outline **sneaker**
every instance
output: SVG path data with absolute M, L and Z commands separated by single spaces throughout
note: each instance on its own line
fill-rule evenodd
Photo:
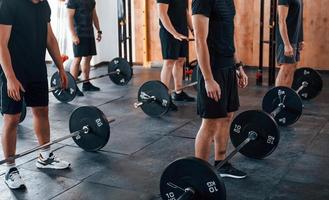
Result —
M 46 159 L 41 156 L 41 154 L 40 154 L 36 163 L 36 167 L 40 169 L 65 169 L 70 167 L 70 163 L 59 159 L 55 157 L 53 153 L 50 153 L 49 158 Z
M 190 96 L 183 91 L 182 92 L 178 94 L 179 93 L 173 92 L 172 95 L 172 99 L 175 101 L 181 101 L 190 102 L 194 102 L 195 100 L 195 98 Z
M 217 171 L 222 178 L 226 177 L 238 179 L 246 178 L 247 174 L 244 172 L 237 169 L 232 166 L 232 164 L 228 163 L 225 164 Z
M 83 85 L 82 90 L 85 91 L 100 91 L 100 88 L 93 85 L 89 82 L 85 82 L 87 83 L 83 83 Z
M 170 111 L 174 111 L 174 112 L 178 111 L 178 107 L 172 102 L 171 101 L 169 108 Z
M 81 97 L 84 96 L 83 92 L 78 88 L 80 87 L 77 87 L 76 94 L 76 95 Z
M 5 182 L 10 189 L 21 189 L 25 188 L 25 184 L 21 177 L 17 168 L 15 167 L 13 167 L 6 173 L 5 178 Z

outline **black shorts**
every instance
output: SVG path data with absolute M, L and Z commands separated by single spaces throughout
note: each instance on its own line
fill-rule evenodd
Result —
M 198 70 L 198 86 L 197 107 L 197 111 L 201 118 L 206 118 L 210 119 L 223 118 L 227 117 L 227 114 L 238 110 L 240 105 L 239 100 L 237 80 L 235 68 L 216 69 L 212 71 L 215 81 L 220 85 L 221 91 L 221 99 L 217 102 L 213 100 L 208 97 L 206 92 L 204 79 L 199 68 Z
M 169 32 L 162 28 L 160 28 L 160 38 L 162 51 L 162 55 L 164 60 L 176 60 L 179 58 L 184 58 L 187 56 L 188 48 L 188 42 L 186 41 L 180 41 L 174 38 Z
M 80 43 L 77 45 L 73 44 L 73 47 L 74 57 L 83 57 L 92 56 L 97 54 L 96 48 L 95 39 L 94 37 L 80 37 Z
M 25 93 L 22 93 L 26 106 L 31 107 L 44 107 L 48 106 L 49 102 L 48 82 L 32 82 L 31 83 L 23 84 L 23 88 L 25 89 Z M 9 97 L 8 98 L 7 87 L 7 83 L 5 79 L 2 79 L 1 92 L 1 112 L 4 114 L 16 114 L 21 113 L 23 100 L 19 101 L 16 101 Z
M 300 51 L 298 45 L 294 44 L 292 44 L 292 46 L 294 50 L 294 56 L 289 57 L 284 55 L 284 44 L 278 44 L 277 49 L 277 62 L 279 65 L 284 64 L 294 64 L 300 61 Z

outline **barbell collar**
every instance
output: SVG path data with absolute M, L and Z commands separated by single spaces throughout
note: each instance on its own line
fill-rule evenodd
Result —
M 307 87 L 308 87 L 309 83 L 307 81 L 303 81 L 301 86 L 296 90 L 296 92 L 298 95 L 300 91 Z

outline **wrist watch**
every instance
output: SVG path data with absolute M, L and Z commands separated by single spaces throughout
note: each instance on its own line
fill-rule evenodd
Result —
M 96 33 L 100 34 L 104 33 L 100 30 Z
M 239 68 L 244 66 L 243 62 L 241 61 L 235 64 L 235 69 L 238 70 L 239 70 Z

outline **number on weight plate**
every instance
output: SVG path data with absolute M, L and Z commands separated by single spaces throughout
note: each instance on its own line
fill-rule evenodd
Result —
M 217 189 L 215 181 L 210 181 L 212 182 L 208 182 L 206 183 L 210 193 L 213 193 L 218 192 L 218 189 Z
M 234 132 L 239 134 L 241 131 L 241 127 L 242 129 L 241 125 L 235 124 L 234 127 L 234 131 L 233 129 Z
M 275 138 L 276 137 L 270 136 L 268 136 L 267 141 L 268 144 L 272 144 L 273 146 Z
M 166 193 L 167 199 L 170 200 L 176 200 L 175 195 L 173 192 L 169 192 L 171 193 Z
M 98 127 L 104 126 L 103 125 L 102 121 L 99 117 L 98 119 L 95 120 L 97 121 L 95 121 Z

